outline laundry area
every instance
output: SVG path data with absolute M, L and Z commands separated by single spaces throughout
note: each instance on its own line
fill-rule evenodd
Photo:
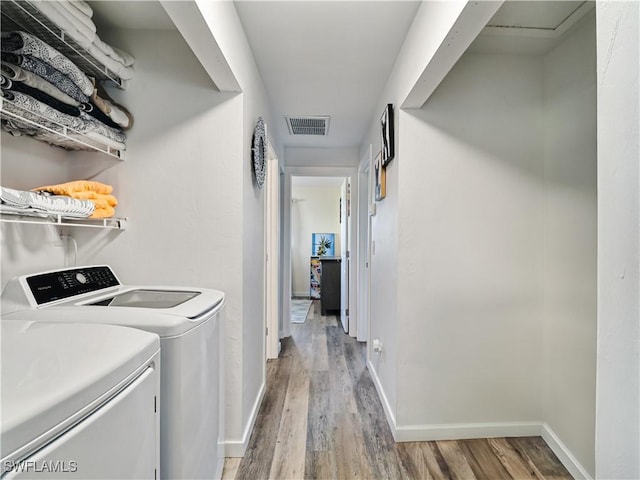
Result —
M 638 77 L 640 5 L 637 1 L 442 1 L 2 0 L 0 87 L 0 447 L 0 478 L 79 478 L 220 479 L 233 461 L 240 479 L 261 471 L 271 478 L 302 478 L 306 472 L 354 472 L 352 454 L 366 452 L 368 476 L 379 478 L 412 464 L 418 472 L 427 452 L 453 453 L 459 440 L 472 470 L 479 465 L 469 452 L 493 450 L 495 463 L 524 446 L 547 449 L 572 478 L 640 478 L 640 337 L 640 257 Z M 325 422 L 306 419 L 307 408 L 321 420 L 327 406 L 343 449 L 333 453 Z M 366 426 L 357 445 L 346 440 L 352 426 Z M 332 388 L 341 389 L 349 402 L 331 405 Z M 283 421 L 264 418 L 276 408 Z M 254 461 L 260 453 L 280 464 Z M 304 356 L 321 351 L 321 360 Z

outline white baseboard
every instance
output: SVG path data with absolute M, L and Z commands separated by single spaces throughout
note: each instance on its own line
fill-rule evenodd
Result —
M 369 360 L 367 363 L 370 374 L 379 396 L 390 428 L 396 442 L 448 440 L 457 440 L 479 438 L 541 436 L 560 461 L 575 479 L 593 480 L 590 475 L 547 423 L 538 421 L 530 422 L 507 422 L 460 424 L 442 424 L 397 426 L 395 417 L 375 369 Z
M 574 456 L 559 438 L 554 431 L 547 424 L 543 422 L 541 430 L 541 435 L 547 444 L 565 467 L 575 479 L 585 479 L 590 480 L 593 478 Z
M 310 298 L 310 293 L 307 289 L 307 291 L 301 292 L 296 292 L 292 293 L 292 297 L 297 297 Z
M 385 392 L 380 381 L 376 370 L 369 359 L 367 359 L 367 365 L 370 375 L 375 386 L 381 401 L 386 418 L 395 441 L 398 441 L 396 437 L 396 423 L 395 416 L 389 402 Z
M 479 438 L 513 437 L 522 436 L 537 436 L 541 434 L 541 422 L 496 422 L 494 423 L 452 424 L 442 424 L 399 426 L 396 429 L 396 442 L 403 442 L 470 439 Z
M 247 449 L 249 440 L 255 424 L 257 417 L 266 389 L 266 384 L 263 380 L 263 382 L 256 398 L 241 440 L 226 440 L 225 445 L 225 457 L 243 457 Z

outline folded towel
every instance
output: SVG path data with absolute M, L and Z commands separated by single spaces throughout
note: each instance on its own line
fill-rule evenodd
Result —
M 96 208 L 92 214 L 90 218 L 108 218 L 112 217 L 115 213 L 115 212 L 114 208 L 110 206 L 107 206 L 103 208 Z
M 111 194 L 114 188 L 110 185 L 95 181 L 83 180 L 77 180 L 75 181 L 68 182 L 60 184 L 44 186 L 32 189 L 32 191 L 46 191 L 57 194 L 68 195 L 80 192 L 93 192 L 106 195 Z
M 6 52 L 2 52 L 1 55 L 3 62 L 18 66 L 46 80 L 55 86 L 64 93 L 80 103 L 88 103 L 89 99 L 71 79 L 58 70 L 38 58 L 28 55 L 20 55 Z
M 95 209 L 95 205 L 92 201 L 75 199 L 67 196 L 49 195 L 33 192 L 16 190 L 4 187 L 0 187 L 0 204 L 9 207 L 13 212 L 18 211 L 26 213 L 41 213 L 61 215 L 79 218 L 86 218 L 94 214 Z
M 92 202 L 96 206 L 91 218 L 107 218 L 113 216 L 115 212 L 114 207 L 118 205 L 117 198 L 111 194 L 113 187 L 99 182 L 83 180 L 79 180 L 62 184 L 39 187 L 32 190 L 39 192 L 46 192 L 58 195 L 67 195 L 76 199 L 80 199 Z
M 0 75 L 0 84 L 1 88 L 15 92 L 21 92 L 67 115 L 76 117 L 80 116 L 80 110 L 78 107 L 62 102 L 42 91 L 19 81 L 13 81 L 2 75 Z
M 87 16 L 91 18 L 93 15 L 93 11 L 92 7 L 82 0 L 69 0 L 69 4 L 80 11 L 82 13 Z
M 122 62 L 109 56 L 104 50 L 102 46 L 107 45 L 97 39 L 96 41 L 89 46 L 87 51 L 106 67 L 123 79 L 128 80 L 132 79 L 135 73 L 133 67 L 124 65 Z
M 87 28 L 93 32 L 96 32 L 96 27 L 90 15 L 88 15 L 84 12 L 75 6 L 72 2 L 65 0 L 57 0 L 56 2 L 57 6 L 66 11 L 67 16 L 71 16 L 75 21 L 83 24 L 83 26 Z
M 74 198 L 87 200 L 91 200 L 95 203 L 97 208 L 104 208 L 108 206 L 114 207 L 118 205 L 118 201 L 116 197 L 112 195 L 108 194 L 104 194 L 98 193 L 94 191 L 81 191 L 79 192 L 75 192 L 69 195 Z
M 118 149 L 125 149 L 126 136 L 123 132 L 110 127 L 90 116 L 84 111 L 80 112 L 80 116 L 76 117 L 63 113 L 48 105 L 20 92 L 2 89 L 0 92 L 6 100 L 3 104 L 3 109 L 23 118 L 47 126 L 57 132 L 61 131 L 60 125 L 71 129 L 75 133 L 83 134 L 91 138 L 99 139 L 105 137 L 111 141 L 106 145 Z M 98 133 L 99 137 L 93 135 Z
M 45 79 L 37 75 L 18 66 L 2 61 L 0 68 L 3 75 L 14 81 L 19 81 L 33 88 L 37 89 L 66 104 L 73 106 L 79 106 L 80 102 L 74 99 L 62 91 L 57 87 Z
M 94 82 L 95 86 L 91 99 L 92 103 L 102 112 L 106 115 L 116 124 L 124 130 L 131 128 L 133 124 L 133 117 L 127 109 L 114 101 L 107 93 L 102 86 Z
M 42 60 L 70 78 L 80 89 L 86 95 L 90 95 L 93 91 L 93 85 L 87 76 L 69 59 L 57 50 L 36 37 L 21 31 L 4 32 L 0 35 L 2 51 L 12 53 L 26 55 L 31 55 Z
M 3 112 L 1 120 L 1 128 L 14 136 L 19 136 L 26 135 L 38 140 L 72 151 L 93 151 L 107 147 L 116 150 L 125 150 L 125 145 L 112 140 L 95 132 L 84 134 L 79 134 L 69 131 L 63 136 L 57 133 L 53 133 L 40 127 L 36 127 L 24 121 L 13 118 L 7 118 Z M 52 125 L 55 131 L 56 126 Z
M 88 28 L 85 23 L 80 21 L 57 1 L 30 0 L 31 5 L 38 10 L 52 22 L 65 32 L 64 33 L 73 39 L 84 49 L 88 49 L 96 36 L 95 29 Z

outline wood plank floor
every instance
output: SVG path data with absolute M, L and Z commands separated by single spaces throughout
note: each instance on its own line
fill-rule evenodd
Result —
M 267 389 L 244 459 L 226 459 L 223 478 L 246 480 L 273 479 L 489 479 L 571 479 L 571 476 L 540 437 L 482 439 L 451 441 L 394 443 L 380 401 L 367 369 L 364 346 L 344 333 L 335 316 L 320 316 L 319 302 L 315 301 L 304 324 L 291 324 L 292 337 L 283 340 L 280 357 L 267 363 Z

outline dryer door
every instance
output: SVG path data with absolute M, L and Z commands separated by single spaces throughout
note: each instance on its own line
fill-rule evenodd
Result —
M 2 479 L 63 478 L 102 479 L 111 478 L 126 479 L 159 478 L 159 430 L 157 408 L 155 396 L 158 372 L 150 366 L 138 378 L 112 399 L 75 426 L 26 459 L 14 465 Z

